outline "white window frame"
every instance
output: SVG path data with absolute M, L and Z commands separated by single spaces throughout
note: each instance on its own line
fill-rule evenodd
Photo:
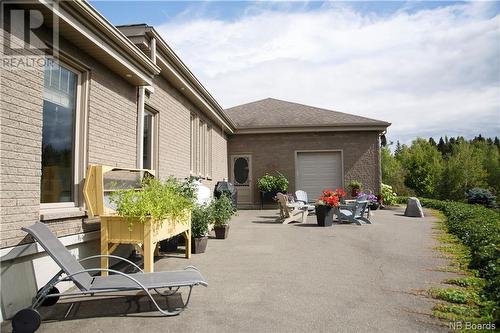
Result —
M 159 161 L 158 157 L 159 127 L 159 112 L 158 112 L 149 106 L 145 104 L 144 111 L 144 115 L 148 114 L 152 116 L 151 125 L 151 145 L 149 151 L 150 156 L 151 160 L 151 164 L 150 169 L 155 171 L 156 176 L 158 176 L 157 172 L 158 168 L 158 161 Z M 144 126 L 141 135 L 141 139 L 142 137 L 141 143 L 142 147 L 141 151 L 144 152 Z M 142 167 L 145 168 L 145 166 Z
M 212 175 L 212 158 L 213 154 L 212 149 L 212 126 L 207 119 L 201 117 L 194 113 L 191 113 L 190 118 L 190 175 L 200 177 L 204 179 L 211 179 Z
M 59 53 L 59 57 L 53 60 L 60 65 L 68 69 L 77 75 L 77 85 L 75 93 L 75 122 L 74 131 L 73 154 L 73 202 L 45 203 L 40 203 L 40 216 L 52 212 L 55 210 L 80 210 L 84 203 L 81 191 L 81 185 L 85 175 L 87 160 L 86 150 L 87 140 L 87 114 L 89 90 L 89 82 L 90 78 L 89 71 L 86 67 L 73 60 L 69 57 L 62 53 Z
M 207 156 L 206 166 L 207 164 L 206 177 L 208 179 L 212 179 L 212 159 L 213 161 L 212 154 L 213 156 L 212 137 L 213 133 L 212 126 L 208 125 L 207 126 L 207 142 L 206 146 Z

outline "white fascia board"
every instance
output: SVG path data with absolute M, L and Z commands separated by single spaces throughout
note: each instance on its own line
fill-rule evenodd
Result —
M 174 75 L 176 79 L 180 81 L 183 84 L 184 88 L 189 90 L 203 105 L 221 124 L 223 124 L 226 129 L 230 133 L 234 132 L 232 128 L 214 109 L 210 104 L 206 102 L 206 101 L 192 86 L 184 77 L 180 75 L 174 67 L 165 59 L 161 53 L 157 53 L 156 57 L 162 65 L 166 67 L 168 71 Z
M 159 74 L 160 68 L 146 55 L 139 49 L 138 49 L 134 43 L 117 28 L 110 22 L 91 5 L 87 0 L 83 0 L 69 2 L 74 6 L 80 7 L 88 17 L 90 16 L 97 24 L 119 42 L 119 44 L 123 47 L 135 57 L 138 58 L 139 62 L 153 74 Z
M 129 61 L 121 54 L 114 49 L 100 37 L 82 24 L 74 19 L 71 14 L 70 14 L 59 6 L 51 6 L 51 1 L 45 0 L 38 0 L 46 6 L 56 15 L 62 20 L 72 27 L 85 37 L 91 41 L 102 50 L 108 54 L 149 85 L 152 85 L 152 78 Z
M 259 134 L 282 133 L 293 133 L 316 132 L 336 132 L 359 131 L 372 131 L 381 132 L 386 130 L 386 127 L 284 127 L 280 128 L 276 127 L 274 128 L 254 128 L 236 129 L 234 134 Z

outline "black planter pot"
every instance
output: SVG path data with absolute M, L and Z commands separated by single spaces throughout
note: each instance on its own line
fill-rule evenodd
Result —
M 264 204 L 269 204 L 276 203 L 276 201 L 272 198 L 275 198 L 279 192 L 280 191 L 266 192 L 262 192 L 262 191 L 260 192 L 261 198 L 261 207 L 262 209 Z M 285 191 L 283 192 L 280 193 L 286 194 L 287 192 Z
M 179 243 L 179 237 L 175 236 L 169 239 L 160 241 L 160 248 L 162 252 L 177 252 L 178 247 Z
M 380 207 L 380 203 L 378 202 L 372 202 L 370 205 L 370 209 L 372 210 L 376 210 Z
M 216 226 L 215 225 L 214 230 L 216 235 L 216 239 L 226 239 L 228 236 L 229 229 L 229 225 L 227 223 L 226 225 Z
M 316 207 L 316 211 L 317 223 L 318 225 L 323 227 L 332 226 L 333 222 L 333 217 L 334 211 L 335 209 L 329 206 L 321 205 L 317 206 Z
M 208 237 L 206 236 L 198 238 L 192 238 L 191 241 L 191 252 L 194 254 L 204 253 L 206 249 L 208 240 Z

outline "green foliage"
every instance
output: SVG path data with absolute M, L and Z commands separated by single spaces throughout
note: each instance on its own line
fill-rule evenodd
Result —
M 208 235 L 209 230 L 209 226 L 213 220 L 212 210 L 209 205 L 201 205 L 195 204 L 192 209 L 191 222 L 191 232 L 193 238 L 200 238 Z
M 400 159 L 402 164 L 407 171 L 404 182 L 406 186 L 415 191 L 416 195 L 432 197 L 436 194 L 436 184 L 439 184 L 441 180 L 443 169 L 443 159 L 437 148 L 424 139 L 418 137 L 412 144 L 410 148 L 401 153 Z
M 480 277 L 485 279 L 484 296 L 493 302 L 496 315 L 495 320 L 500 320 L 500 214 L 497 210 L 489 209 L 482 206 L 465 204 L 459 202 L 435 200 L 422 198 L 420 200 L 423 206 L 440 210 L 446 218 L 446 225 L 448 232 L 457 236 L 460 241 L 470 249 L 470 255 L 469 268 L 477 272 Z
M 397 195 L 393 190 L 391 186 L 385 184 L 381 184 L 381 192 L 383 199 L 384 204 L 389 205 L 393 205 L 397 203 Z
M 466 191 L 474 187 L 482 187 L 486 186 L 487 173 L 482 163 L 483 161 L 483 157 L 480 150 L 474 148 L 470 143 L 464 142 L 460 142 L 452 147 L 452 155 L 448 158 L 443 178 L 443 187 L 441 191 L 444 198 L 448 198 L 454 200 L 460 200 L 464 198 Z
M 211 204 L 212 214 L 216 226 L 221 226 L 229 223 L 231 217 L 235 214 L 235 210 L 232 204 L 232 201 L 228 195 L 222 194 L 219 199 L 214 199 Z
M 466 288 L 471 287 L 480 287 L 480 288 L 484 287 L 485 283 L 483 279 L 476 277 L 469 276 L 467 277 L 463 277 L 447 279 L 444 283 L 455 285 Z
M 443 300 L 448 302 L 460 304 L 471 304 L 478 303 L 480 300 L 479 295 L 475 292 L 464 289 L 458 288 L 448 288 L 444 289 L 440 288 L 431 288 L 429 292 L 432 297 Z
M 496 206 L 496 196 L 493 195 L 489 190 L 481 188 L 473 188 L 466 192 L 467 198 L 467 202 L 470 204 L 477 204 L 484 205 L 484 206 L 492 208 Z
M 116 205 L 116 211 L 118 215 L 126 218 L 130 229 L 135 219 L 142 223 L 151 218 L 156 221 L 161 221 L 168 218 L 173 219 L 178 219 L 184 217 L 186 213 L 192 206 L 192 200 L 179 190 L 180 186 L 178 182 L 173 179 L 169 179 L 163 183 L 156 179 L 148 179 L 143 182 L 142 190 L 138 191 L 134 189 L 120 190 L 113 192 L 110 196 L 110 201 Z
M 381 150 L 381 157 L 382 179 L 383 184 L 390 184 L 393 188 L 395 192 L 405 195 L 408 194 L 408 188 L 404 185 L 405 171 L 401 163 L 396 157 L 392 155 L 388 147 L 383 147 Z
M 266 173 L 266 174 L 258 179 L 258 187 L 260 191 L 265 192 L 285 192 L 288 190 L 289 182 L 284 175 L 279 172 L 278 171 L 276 176 L 271 175 Z
M 467 140 L 462 137 L 453 138 L 440 138 L 437 144 L 432 137 L 427 141 L 420 138 L 414 141 L 410 147 L 397 143 L 394 154 L 391 154 L 389 149 L 381 148 L 382 179 L 383 183 L 393 186 L 394 190 L 401 195 L 417 195 L 432 198 L 465 201 L 467 191 L 475 187 L 486 188 L 500 200 L 500 139 L 485 138 L 480 135 L 471 140 Z
M 356 180 L 351 180 L 348 185 L 348 189 L 349 187 L 351 190 L 355 190 L 354 189 L 359 191 L 362 190 L 362 183 Z

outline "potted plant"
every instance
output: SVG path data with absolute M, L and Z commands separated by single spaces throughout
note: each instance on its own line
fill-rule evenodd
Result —
M 212 217 L 211 208 L 207 205 L 194 205 L 191 216 L 191 234 L 192 238 L 191 245 L 192 246 L 191 251 L 196 254 L 205 252 L 208 240 L 209 225 L 212 221 Z
M 359 192 L 357 196 L 357 198 L 359 198 L 363 196 L 366 196 L 366 200 L 369 202 L 369 206 L 371 210 L 376 210 L 379 208 L 380 204 L 378 197 L 379 196 L 377 196 L 373 194 L 366 194 L 363 192 Z
M 362 188 L 362 183 L 358 181 L 354 180 L 351 180 L 348 186 L 351 191 L 351 197 L 355 198 L 357 197 L 359 192 L 361 192 Z
M 223 239 L 227 238 L 228 233 L 229 229 L 229 222 L 232 216 L 235 212 L 235 209 L 233 207 L 232 201 L 227 194 L 223 193 L 219 199 L 214 199 L 211 204 L 212 212 L 213 219 L 215 224 L 214 228 L 217 239 Z
M 273 198 L 275 198 L 278 192 L 284 193 L 288 190 L 289 182 L 285 176 L 278 171 L 276 176 L 267 173 L 263 176 L 258 179 L 258 187 L 261 193 L 262 202 L 272 202 Z
M 336 207 L 338 207 L 341 199 L 345 196 L 345 191 L 340 188 L 334 191 L 330 190 L 324 190 L 321 195 L 318 199 L 316 203 L 316 210 L 317 224 L 322 227 L 331 226 L 333 223 L 333 215 L 335 211 Z

